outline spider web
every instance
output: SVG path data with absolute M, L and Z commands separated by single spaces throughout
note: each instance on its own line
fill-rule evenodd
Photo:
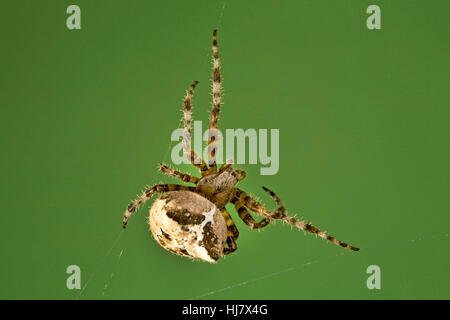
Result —
M 343 255 L 350 254 L 346 252 L 342 252 L 337 254 L 323 258 L 308 261 L 300 265 L 294 266 L 284 269 L 267 274 L 231 285 L 229 286 L 214 290 L 188 299 L 189 300 L 195 300 L 209 296 L 226 291 L 237 288 L 259 281 L 263 280 L 280 275 L 286 273 L 291 272 L 304 267 L 326 261 Z
M 78 294 L 77 294 L 75 298 L 76 300 L 80 299 L 86 290 L 89 286 L 91 282 L 97 275 L 101 269 L 105 264 L 107 260 L 114 251 L 119 244 L 125 229 L 122 229 L 117 235 L 113 241 L 111 247 L 107 251 L 103 257 L 98 263 L 94 270 L 94 272 L 90 275 Z M 120 262 L 123 256 L 125 248 L 121 248 L 117 254 L 117 258 L 114 270 L 110 273 L 105 282 L 103 288 L 101 292 L 101 297 L 103 298 L 110 284 L 113 280 L 115 275 L 119 272 L 120 268 Z M 227 3 L 227 0 L 226 0 L 220 5 L 220 9 L 216 25 L 219 29 L 222 25 L 223 18 Z M 178 141 L 169 141 L 167 149 L 162 159 L 166 162 L 170 158 L 169 156 L 174 145 Z M 156 171 L 150 178 L 150 184 L 152 185 L 157 183 L 157 182 L 163 175 L 160 171 Z M 205 57 L 202 61 L 200 69 L 204 69 L 209 58 L 211 55 L 210 49 L 205 49 Z M 181 120 L 178 127 L 181 127 L 183 122 Z

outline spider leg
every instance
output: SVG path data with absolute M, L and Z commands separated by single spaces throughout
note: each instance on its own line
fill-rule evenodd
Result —
M 238 239 L 239 235 L 239 232 L 231 216 L 226 209 L 227 208 L 222 208 L 221 211 L 221 213 L 225 220 L 227 227 L 228 232 L 227 236 L 229 237 L 233 237 L 234 239 Z
M 237 178 L 238 182 L 242 180 L 246 177 L 246 172 L 243 170 L 234 170 L 233 168 L 233 176 L 235 176 Z M 219 174 L 225 171 L 230 167 L 232 166 L 232 163 L 230 162 L 226 162 L 228 163 L 223 164 L 220 168 L 218 172 Z
M 285 208 L 281 201 L 281 200 L 274 192 L 263 186 L 263 190 L 270 194 L 270 196 L 274 198 L 276 202 L 278 207 L 276 211 L 280 216 L 286 216 L 285 212 Z
M 228 237 L 226 241 L 228 246 L 224 248 L 223 254 L 226 255 L 230 254 L 236 251 L 237 249 L 237 245 L 235 239 L 232 237 Z
M 347 244 L 339 240 L 334 237 L 329 235 L 325 232 L 320 230 L 311 224 L 304 221 L 288 215 L 285 213 L 285 209 L 281 201 L 277 195 L 272 191 L 264 187 L 262 188 L 267 192 L 276 200 L 278 207 L 276 211 L 271 211 L 267 209 L 262 205 L 244 192 L 236 188 L 236 192 L 235 195 L 239 200 L 243 202 L 246 207 L 255 212 L 263 216 L 273 219 L 281 220 L 302 230 L 315 234 L 320 237 L 335 244 L 348 249 L 355 251 L 359 251 L 359 248 L 354 247 Z
M 195 187 L 179 185 L 177 184 L 157 184 L 145 190 L 143 194 L 137 199 L 130 204 L 128 206 L 124 214 L 123 223 L 123 228 L 126 228 L 129 217 L 146 201 L 152 197 L 156 193 L 163 193 L 171 191 L 182 191 L 180 190 L 189 191 L 195 191 Z
M 227 227 L 227 243 L 228 247 L 224 248 L 224 252 L 223 252 L 225 255 L 230 254 L 237 250 L 237 246 L 236 241 L 237 240 L 239 236 L 239 232 L 235 224 L 227 210 L 224 208 L 222 208 L 221 211 L 223 217 L 224 217 Z
M 234 170 L 235 172 L 239 174 L 239 181 L 243 180 L 246 176 L 246 172 L 243 170 Z
M 191 125 L 192 113 L 191 111 L 192 107 L 191 102 L 194 92 L 195 88 L 199 81 L 195 81 L 191 86 L 189 90 L 186 95 L 184 102 L 184 127 L 183 148 L 185 156 L 189 159 L 191 163 L 199 169 L 202 175 L 203 176 L 207 174 L 208 168 L 206 164 L 194 151 L 191 147 Z
M 232 163 L 226 163 L 221 166 L 219 171 L 217 172 L 221 173 L 225 171 L 230 167 L 232 166 Z
M 213 43 L 212 47 L 213 51 L 213 97 L 212 110 L 210 114 L 210 121 L 208 133 L 208 156 L 209 174 L 217 172 L 216 159 L 217 138 L 218 124 L 218 120 L 220 111 L 221 97 L 221 85 L 220 66 L 220 62 L 218 53 L 217 36 L 217 30 L 213 30 Z
M 189 174 L 183 173 L 170 168 L 166 165 L 164 164 L 160 164 L 159 166 L 159 170 L 165 174 L 172 176 L 181 180 L 184 182 L 187 182 L 197 184 L 199 180 L 200 179 L 196 177 Z
M 235 187 L 235 193 L 233 201 L 240 203 L 252 211 L 264 217 L 271 219 L 280 219 L 284 214 L 284 206 L 281 205 L 276 211 L 271 211 L 266 208 L 256 200 L 245 192 Z
M 259 222 L 256 222 L 249 212 L 245 207 L 243 203 L 239 201 L 239 199 L 235 197 L 231 201 L 234 205 L 237 212 L 238 212 L 239 216 L 244 223 L 251 229 L 260 229 L 266 226 L 270 223 L 271 219 L 266 217 Z

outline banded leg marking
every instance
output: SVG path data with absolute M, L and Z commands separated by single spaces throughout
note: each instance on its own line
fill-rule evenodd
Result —
M 226 223 L 227 229 L 227 235 L 228 237 L 232 237 L 236 240 L 237 240 L 239 236 L 239 232 L 234 222 L 231 217 L 231 216 L 225 208 L 224 207 L 221 211 L 222 215 L 224 218 Z
M 243 191 L 236 188 L 235 197 L 241 202 L 248 208 L 253 211 L 261 215 L 270 219 L 276 219 L 281 220 L 302 230 L 315 234 L 320 237 L 335 244 L 353 251 L 359 251 L 360 249 L 347 244 L 347 243 L 341 241 L 332 236 L 328 235 L 326 232 L 322 231 L 311 224 L 304 221 L 288 215 L 285 213 L 285 209 L 281 201 L 277 195 L 272 191 L 264 187 L 262 188 L 267 192 L 274 198 L 277 203 L 278 207 L 276 211 L 271 211 L 267 209 Z
M 160 164 L 159 166 L 159 170 L 165 174 L 175 177 L 184 182 L 187 182 L 197 184 L 199 180 L 200 179 L 196 177 L 189 174 L 183 173 L 173 169 L 164 164 Z
M 220 110 L 221 100 L 221 85 L 220 64 L 217 41 L 217 30 L 213 30 L 213 43 L 212 47 L 213 53 L 213 96 L 212 109 L 210 114 L 210 118 L 208 144 L 208 164 L 210 168 L 208 173 L 213 173 L 217 172 L 216 161 L 216 143 L 218 126 L 218 122 Z
M 224 248 L 223 254 L 226 255 L 230 254 L 237 250 L 237 246 L 236 241 L 237 240 L 239 236 L 239 232 L 235 224 L 227 210 L 224 207 L 221 211 L 223 217 L 224 217 L 227 227 L 227 247 Z
M 234 198 L 232 201 L 239 216 L 244 223 L 251 229 L 260 229 L 266 226 L 270 223 L 271 220 L 269 218 L 265 218 L 258 222 L 252 217 L 250 213 L 245 207 L 243 203 L 239 202 L 237 198 Z
M 185 98 L 184 103 L 184 125 L 183 148 L 185 156 L 189 159 L 191 163 L 199 169 L 203 176 L 208 170 L 206 163 L 197 155 L 191 147 L 191 127 L 192 113 L 191 109 L 192 109 L 191 101 L 198 81 L 195 81 L 191 86 Z

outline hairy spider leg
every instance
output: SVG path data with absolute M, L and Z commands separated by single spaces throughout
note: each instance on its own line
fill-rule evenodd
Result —
M 334 237 L 329 235 L 325 232 L 320 230 L 311 224 L 304 221 L 288 215 L 285 212 L 284 206 L 278 196 L 272 191 L 264 187 L 262 188 L 267 192 L 277 201 L 278 207 L 276 211 L 271 211 L 267 209 L 258 202 L 243 191 L 236 188 L 236 197 L 238 197 L 239 201 L 242 201 L 246 207 L 255 212 L 263 216 L 268 218 L 281 220 L 302 230 L 315 234 L 320 237 L 335 244 L 348 249 L 355 251 L 359 251 L 359 248 L 354 247 L 347 244 L 339 240 Z
M 220 110 L 221 100 L 221 83 L 220 68 L 220 64 L 217 41 L 217 30 L 213 30 L 213 43 L 212 47 L 213 53 L 213 81 L 212 79 L 213 94 L 212 109 L 210 115 L 210 120 L 208 134 L 208 156 L 209 174 L 217 172 L 216 155 L 217 142 L 218 126 L 218 122 Z
M 233 201 L 238 202 L 242 204 L 249 209 L 254 212 L 264 217 L 271 219 L 278 219 L 282 217 L 284 213 L 284 208 L 282 205 L 277 211 L 271 211 L 266 208 L 261 204 L 245 192 L 235 187 L 235 193 Z
M 251 229 L 260 229 L 270 224 L 271 219 L 270 219 L 266 217 L 262 219 L 262 220 L 258 222 L 252 217 L 250 213 L 245 207 L 244 203 L 240 201 L 239 200 L 238 198 L 234 197 L 231 201 L 234 205 L 237 212 L 238 212 L 239 216 L 244 223 Z
M 237 170 L 233 169 L 233 174 L 238 180 L 239 181 L 243 180 L 246 176 L 246 172 L 243 170 Z M 229 160 L 230 162 L 227 161 L 226 163 L 221 166 L 218 172 L 220 174 L 227 170 L 228 168 L 232 167 L 233 164 L 231 160 Z
M 274 198 L 277 204 L 277 211 L 276 209 L 277 214 L 284 216 L 286 215 L 285 212 L 285 208 L 281 200 L 274 192 L 263 186 L 263 190 L 267 192 L 270 196 Z
M 198 168 L 203 176 L 207 174 L 208 168 L 206 164 L 194 151 L 191 147 L 191 130 L 192 110 L 191 112 L 192 107 L 191 102 L 194 92 L 195 88 L 199 81 L 194 81 L 187 93 L 184 102 L 184 125 L 183 148 L 185 156 L 189 159 L 192 164 Z
M 228 247 L 225 247 L 223 251 L 224 256 L 225 255 L 228 255 L 236 251 L 237 250 L 237 246 L 236 241 L 234 238 L 230 237 L 228 237 L 226 241 Z
M 197 184 L 200 179 L 196 177 L 189 174 L 183 173 L 173 169 L 164 164 L 160 164 L 159 166 L 159 170 L 163 173 L 176 178 L 184 182 L 187 182 Z
M 128 206 L 124 214 L 123 223 L 123 228 L 126 228 L 129 217 L 146 201 L 152 197 L 156 193 L 163 193 L 171 191 L 195 191 L 195 187 L 179 185 L 177 184 L 157 184 L 145 190 L 143 194 L 137 199 L 130 204 Z
M 243 170 L 234 170 L 239 176 L 238 181 L 242 181 L 245 177 L 246 179 L 246 172 Z
M 226 163 L 221 166 L 219 171 L 217 172 L 221 173 L 225 171 L 230 167 L 232 166 L 232 163 Z
M 237 246 L 236 241 L 237 240 L 239 236 L 239 232 L 235 224 L 227 210 L 224 208 L 222 208 L 221 211 L 223 217 L 224 217 L 227 227 L 227 245 L 229 246 L 224 248 L 224 254 L 230 254 L 237 250 Z
M 281 211 L 283 213 L 283 217 L 281 219 L 289 224 L 294 226 L 305 231 L 315 234 L 322 238 L 342 247 L 355 251 L 359 251 L 361 249 L 348 245 L 348 244 L 336 239 L 335 237 L 329 235 L 325 232 L 320 230 L 311 224 L 291 216 L 286 215 L 284 207 L 279 197 L 272 191 L 265 187 L 262 188 L 267 192 L 276 200 L 278 207 L 277 211 Z

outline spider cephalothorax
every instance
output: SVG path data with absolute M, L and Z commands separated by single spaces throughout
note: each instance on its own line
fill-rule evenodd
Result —
M 189 186 L 174 184 L 158 184 L 149 188 L 137 199 L 128 206 L 123 219 L 123 227 L 126 227 L 130 215 L 136 211 L 140 205 L 157 193 L 165 194 L 156 200 L 151 209 L 149 218 L 150 228 L 155 238 L 161 246 L 176 254 L 215 263 L 224 254 L 230 254 L 237 249 L 236 241 L 239 236 L 239 232 L 225 206 L 229 203 L 233 204 L 243 222 L 251 229 L 259 229 L 268 225 L 271 221 L 280 220 L 303 230 L 317 235 L 342 247 L 355 251 L 360 250 L 340 241 L 315 227 L 311 224 L 286 214 L 284 206 L 276 194 L 268 189 L 263 187 L 275 200 L 277 204 L 277 209 L 273 211 L 267 209 L 250 195 L 235 186 L 246 177 L 244 170 L 235 170 L 229 162 L 217 169 L 216 158 L 216 136 L 221 99 L 220 67 L 216 35 L 216 29 L 213 33 L 213 61 L 214 65 L 213 80 L 213 102 L 210 117 L 208 147 L 208 165 L 191 149 L 191 100 L 198 81 L 194 82 L 187 93 L 184 103 L 184 127 L 183 148 L 186 156 L 200 171 L 202 177 L 200 178 L 174 170 L 163 164 L 159 166 L 160 171 L 196 186 Z M 252 217 L 248 209 L 264 218 L 258 222 Z

